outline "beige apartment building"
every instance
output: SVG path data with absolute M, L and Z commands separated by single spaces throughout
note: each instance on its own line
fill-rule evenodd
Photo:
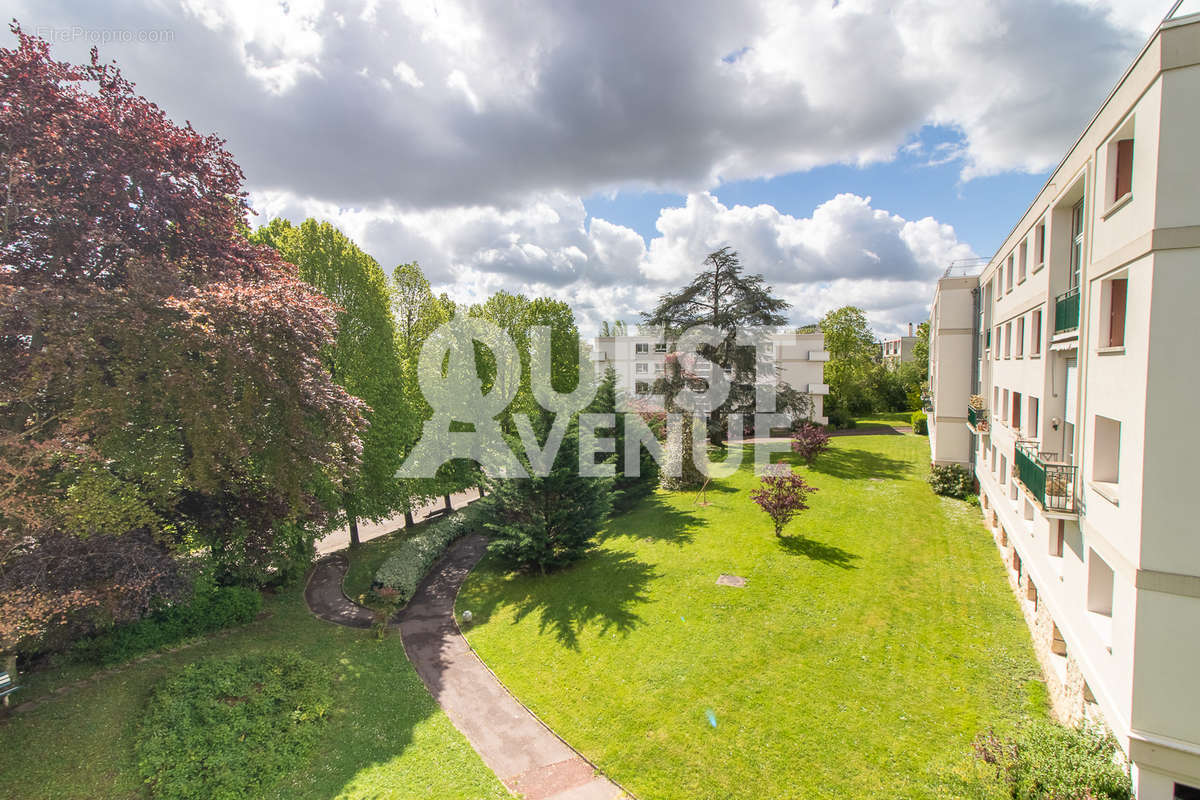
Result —
M 914 333 L 913 323 L 908 324 L 908 335 L 883 340 L 879 343 L 880 349 L 880 360 L 889 367 L 895 369 L 902 363 L 914 361 L 914 351 L 918 338 Z
M 1092 717 L 1111 729 L 1131 763 L 1138 800 L 1192 799 L 1200 788 L 1200 526 L 1191 494 L 1200 445 L 1200 426 L 1190 424 L 1200 393 L 1200 364 L 1193 338 L 1200 299 L 1200 14 L 1171 17 L 1160 26 L 989 263 L 981 269 L 950 271 L 938 284 L 932 307 L 930 344 L 931 452 L 934 462 L 971 465 L 980 485 L 980 502 L 1022 604 L 1058 715 L 1069 722 Z
M 651 396 L 655 380 L 663 376 L 665 360 L 670 347 L 661 335 L 640 334 L 597 338 L 593 342 L 592 358 L 599 376 L 611 367 L 616 371 L 618 391 L 635 398 Z M 824 366 L 831 356 L 824 347 L 823 336 L 820 332 L 808 334 L 794 333 L 772 333 L 767 344 L 767 355 L 776 362 L 776 379 L 799 391 L 808 394 L 813 404 L 812 417 L 815 423 L 828 424 L 823 411 L 823 399 L 830 391 L 824 380 Z

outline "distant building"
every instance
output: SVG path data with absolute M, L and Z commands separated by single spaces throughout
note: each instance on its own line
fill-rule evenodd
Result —
M 902 363 L 914 361 L 914 352 L 915 346 L 918 341 L 918 337 L 914 335 L 913 324 L 909 322 L 908 329 L 908 335 L 885 340 L 880 343 L 882 363 L 893 369 L 898 367 Z
M 599 376 L 610 367 L 616 371 L 618 390 L 633 398 L 651 396 L 655 381 L 663 376 L 665 360 L 671 345 L 658 335 L 636 334 L 627 336 L 597 337 L 593 343 L 592 357 Z M 780 333 L 771 335 L 770 347 L 777 365 L 777 380 L 811 397 L 813 405 L 812 420 L 820 424 L 828 424 L 823 411 L 823 398 L 830 390 L 824 379 L 824 366 L 830 356 L 824 348 L 823 334 L 817 333 Z
M 1178 800 L 1200 796 L 1200 539 L 1192 500 L 1200 427 L 1193 424 L 1200 388 L 1200 365 L 1192 341 L 1200 295 L 1200 14 L 1189 14 L 1163 22 L 990 261 L 979 270 L 950 270 L 937 284 L 930 323 L 930 443 L 933 462 L 970 465 L 979 483 L 980 501 L 1024 613 L 1057 716 L 1068 721 L 1092 719 L 1106 723 L 1130 761 L 1137 800 Z

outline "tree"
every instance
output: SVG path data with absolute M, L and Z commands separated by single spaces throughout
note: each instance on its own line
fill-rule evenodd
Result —
M 611 479 L 584 477 L 578 471 L 578 426 L 574 422 L 568 428 L 548 475 L 543 477 L 532 474 L 529 463 L 517 442 L 512 442 L 523 464 L 531 473 L 529 478 L 487 479 L 488 495 L 480 501 L 480 518 L 491 533 L 489 549 L 516 568 L 539 570 L 542 574 L 571 564 L 586 553 L 610 510 Z M 540 415 L 536 421 L 538 433 L 544 438 L 550 426 L 549 415 Z
M 25 34 L 14 24 L 18 47 L 0 50 L 0 180 L 6 188 L 0 215 L 0 468 L 0 617 L 44 621 L 0 642 L 0 647 L 32 647 L 64 619 L 129 619 L 162 587 L 151 570 L 101 569 L 101 562 L 125 551 L 127 564 L 164 564 L 144 550 L 210 547 L 263 581 L 284 574 L 299 549 L 294 536 L 325 516 L 313 486 L 335 484 L 360 447 L 361 403 L 335 384 L 318 355 L 334 342 L 335 307 L 303 282 L 279 255 L 246 239 L 242 173 L 219 139 L 174 124 L 94 51 L 90 64 L 78 66 L 52 60 L 47 42 Z M 59 544 L 63 536 L 107 536 L 103 550 Z M 95 509 L 95 530 L 73 528 L 84 508 Z M 78 555 L 70 572 L 53 555 L 66 550 Z
M 642 315 L 646 325 L 662 329 L 667 337 L 676 337 L 692 326 L 706 323 L 726 335 L 718 345 L 703 345 L 699 352 L 718 367 L 732 372 L 729 400 L 725 403 L 725 413 L 751 413 L 755 402 L 756 356 L 753 348 L 736 346 L 735 336 L 738 329 L 782 326 L 787 321 L 781 313 L 790 306 L 787 302 L 774 296 L 761 275 L 743 275 L 741 263 L 737 252 L 725 247 L 709 254 L 704 261 L 704 270 L 680 291 L 662 296 L 654 310 Z M 721 422 L 721 408 L 709 411 L 708 434 L 713 443 L 723 442 L 725 426 Z
M 773 521 L 776 536 L 781 538 L 783 529 L 796 515 L 809 508 L 806 501 L 809 494 L 817 490 L 791 471 L 786 465 L 774 465 L 771 471 L 761 477 L 760 488 L 751 492 L 751 497 Z
M 845 306 L 827 313 L 818 324 L 823 335 L 826 349 L 830 352 L 830 359 L 825 368 L 825 378 L 830 390 L 824 409 L 831 417 L 845 415 L 858 415 L 869 413 L 874 405 L 870 383 L 875 361 L 875 337 L 870 328 L 864 310 L 853 306 Z
M 392 273 L 392 304 L 397 344 L 404 369 L 404 391 L 414 424 L 413 437 L 401 450 L 406 458 L 421 433 L 420 423 L 432 417 L 432 411 L 420 391 L 417 379 L 418 363 L 422 346 L 434 330 L 454 317 L 457 308 L 447 295 L 435 296 L 428 281 L 416 262 L 398 265 Z M 476 471 L 466 464 L 447 464 L 439 472 L 439 478 L 431 480 L 401 480 L 405 527 L 414 525 L 413 512 L 426 499 L 443 495 L 449 508 L 449 495 L 473 484 L 477 477 Z
M 815 459 L 830 448 L 830 435 L 820 427 L 807 422 L 793 434 L 791 446 L 792 450 L 803 458 L 806 464 L 811 466 Z
M 929 337 L 930 327 L 928 321 L 923 321 L 917 326 L 916 333 L 917 340 L 913 347 L 913 361 L 917 366 L 920 372 L 920 381 L 928 380 L 929 354 Z
M 407 445 L 418 435 L 402 384 L 403 366 L 392 315 L 392 299 L 387 277 L 377 263 L 330 223 L 308 219 L 298 227 L 278 218 L 251 236 L 253 241 L 271 246 L 298 269 L 300 277 L 338 305 L 336 340 L 323 356 L 336 382 L 365 403 L 368 427 L 362 437 L 361 457 L 349 464 L 341 490 L 341 512 L 331 523 L 348 525 L 351 547 L 359 544 L 358 519 L 383 520 L 408 504 L 396 475 Z
M 653 493 L 660 480 L 660 468 L 653 456 L 645 447 L 639 448 L 638 474 L 634 476 L 625 474 L 630 471 L 625 452 L 627 414 L 617 414 L 618 405 L 616 387 L 617 376 L 614 368 L 609 367 L 597 388 L 596 395 L 587 412 L 598 414 L 613 414 L 615 418 L 614 437 L 615 451 L 611 458 L 615 468 L 615 475 L 612 488 L 612 503 L 615 509 L 623 510 L 632 507 L 638 500 Z

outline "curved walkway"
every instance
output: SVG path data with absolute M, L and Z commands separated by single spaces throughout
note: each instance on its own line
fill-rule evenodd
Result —
M 311 612 L 320 618 L 333 623 L 360 629 L 368 629 L 373 625 L 375 617 L 374 612 L 353 602 L 344 594 L 342 583 L 350 562 L 343 553 L 336 553 L 318 560 L 305 587 L 305 600 Z
M 510 791 L 528 800 L 616 800 L 627 797 L 621 788 L 603 776 L 596 767 L 571 748 L 514 698 L 475 654 L 460 632 L 454 617 L 454 601 L 465 578 L 487 550 L 484 537 L 471 534 L 455 542 L 422 583 L 410 603 L 390 621 L 399 628 L 406 653 L 428 690 L 484 761 Z M 356 628 L 369 628 L 374 622 L 374 613 L 350 600 L 340 587 L 349 563 L 345 555 L 337 553 L 319 560 L 304 589 L 308 606 L 315 615 L 330 622 Z

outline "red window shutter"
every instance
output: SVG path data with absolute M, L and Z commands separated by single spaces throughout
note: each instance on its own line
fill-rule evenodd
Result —
M 1108 347 L 1119 347 L 1124 345 L 1124 338 L 1127 290 L 1127 279 L 1115 279 L 1111 282 L 1110 303 L 1110 322 Z
M 1117 150 L 1115 192 L 1113 200 L 1119 199 L 1131 191 L 1133 151 L 1134 139 L 1125 139 L 1117 142 Z

